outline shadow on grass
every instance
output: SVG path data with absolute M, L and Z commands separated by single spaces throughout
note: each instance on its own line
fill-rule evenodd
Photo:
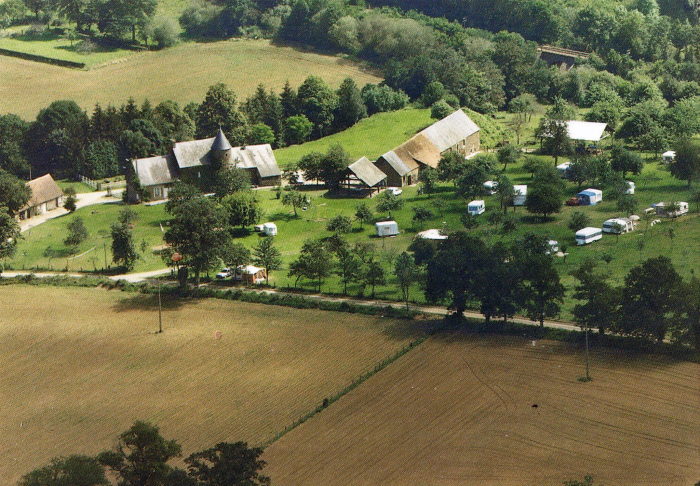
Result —
M 284 212 L 279 212 L 278 210 L 278 212 L 270 214 L 269 219 L 272 221 L 277 221 L 281 220 L 285 222 L 288 222 L 300 219 L 300 217 L 299 216 L 295 216 L 293 213 L 291 214 Z
M 151 311 L 158 311 L 158 297 L 157 293 L 149 294 L 139 294 L 141 293 L 128 296 L 121 299 L 111 307 L 114 312 Z M 171 289 L 167 289 L 162 292 L 161 297 L 161 306 L 163 310 L 173 311 L 178 310 L 187 304 L 197 300 L 193 298 L 184 298 L 173 294 Z

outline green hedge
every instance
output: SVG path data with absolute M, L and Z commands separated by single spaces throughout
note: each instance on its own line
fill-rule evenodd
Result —
M 0 54 L 8 56 L 15 57 L 27 60 L 39 62 L 66 67 L 80 69 L 84 69 L 87 64 L 76 62 L 52 58 L 44 56 L 31 54 L 2 48 L 0 48 Z

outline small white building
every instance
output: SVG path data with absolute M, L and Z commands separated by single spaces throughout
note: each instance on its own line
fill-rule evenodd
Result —
M 575 238 L 577 245 L 585 245 L 601 239 L 602 239 L 602 228 L 587 227 L 580 230 L 575 233 Z
M 276 236 L 277 234 L 277 227 L 275 223 L 267 222 L 269 223 L 264 223 L 262 226 L 262 232 L 267 236 Z
M 592 188 L 587 189 L 577 194 L 581 205 L 595 205 L 603 201 L 603 194 L 601 190 L 596 189 Z
M 468 209 L 468 213 L 474 216 L 482 214 L 485 212 L 485 202 L 482 200 L 474 200 L 469 203 L 467 209 Z
M 492 195 L 496 194 L 498 186 L 498 182 L 496 181 L 488 180 L 490 181 L 486 181 L 483 185 L 486 190 L 487 194 Z
M 622 234 L 630 232 L 634 230 L 634 225 L 633 221 L 629 218 L 612 218 L 604 222 L 602 226 L 602 230 L 604 233 L 615 234 Z
M 513 187 L 514 191 L 513 206 L 523 206 L 526 204 L 527 190 L 527 185 L 514 185 Z
M 377 236 L 382 237 L 391 236 L 395 236 L 399 234 L 399 230 L 398 225 L 395 221 L 384 221 L 382 222 L 378 222 L 375 224 Z
M 662 162 L 666 164 L 672 163 L 675 160 L 676 152 L 671 150 L 672 151 L 667 151 L 662 154 Z

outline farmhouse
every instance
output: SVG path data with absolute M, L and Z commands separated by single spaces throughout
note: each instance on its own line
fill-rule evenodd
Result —
M 232 147 L 221 129 L 215 137 L 199 140 L 172 143 L 170 154 L 159 156 L 132 160 L 130 171 L 134 177 L 129 177 L 128 196 L 131 201 L 137 202 L 139 198 L 135 178 L 142 190 L 153 200 L 166 199 L 170 188 L 178 179 L 196 185 L 206 191 L 211 186 L 217 168 L 225 164 L 245 170 L 249 175 L 252 184 L 258 186 L 276 185 L 280 183 L 281 173 L 269 144 L 237 147 Z
M 404 143 L 379 157 L 375 163 L 378 168 L 387 175 L 387 185 L 397 187 L 416 184 L 419 171 L 427 167 L 436 168 L 441 156 L 448 152 L 456 152 L 461 154 L 465 157 L 478 151 L 480 147 L 480 128 L 461 110 L 457 110 L 452 114 L 426 128 Z
M 53 179 L 49 173 L 43 176 L 25 183 L 31 189 L 31 195 L 28 203 L 17 212 L 16 218 L 20 220 L 28 219 L 34 216 L 40 215 L 61 206 L 62 202 L 63 192 Z
M 348 166 L 345 172 L 345 183 L 348 189 L 354 190 L 360 192 L 369 192 L 370 194 L 376 189 L 378 193 L 382 188 L 386 186 L 387 175 L 365 157 L 363 157 Z

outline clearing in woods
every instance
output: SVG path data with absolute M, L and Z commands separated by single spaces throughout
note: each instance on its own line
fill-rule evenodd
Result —
M 530 341 L 518 337 L 459 336 L 433 337 L 310 420 L 272 444 L 264 454 L 272 484 L 299 485 L 464 485 L 560 485 L 566 480 L 592 474 L 599 485 L 689 485 L 700 480 L 700 364 L 645 355 L 633 357 L 618 351 L 600 350 L 592 354 L 592 382 L 582 383 L 576 380 L 584 374 L 582 350 L 558 342 Z
M 320 404 L 324 397 L 332 396 L 384 358 L 394 354 L 413 337 L 406 322 L 347 314 L 214 300 L 166 301 L 163 314 L 164 334 L 154 334 L 158 327 L 157 297 L 97 289 L 38 287 L 14 285 L 1 287 L 0 312 L 0 438 L 0 476 L 3 484 L 15 484 L 22 474 L 47 463 L 52 457 L 77 453 L 93 455 L 113 446 L 118 435 L 138 419 L 157 423 L 165 437 L 178 440 L 185 455 L 213 446 L 216 442 L 244 440 L 257 445 Z M 223 333 L 221 339 L 215 339 L 215 331 Z
M 33 120 L 39 111 L 54 101 L 62 99 L 74 100 L 90 114 L 96 103 L 120 105 L 132 96 L 140 106 L 146 97 L 154 106 L 164 100 L 175 100 L 183 106 L 192 101 L 201 103 L 209 86 L 219 82 L 225 83 L 237 94 L 239 102 L 251 95 L 260 82 L 279 93 L 287 80 L 295 89 L 311 74 L 319 76 L 336 89 L 346 77 L 352 77 L 360 87 L 367 83 L 378 83 L 382 79 L 360 65 L 339 57 L 298 50 L 291 47 L 276 46 L 267 40 L 234 40 L 208 43 L 187 43 L 164 50 L 137 54 L 115 63 L 87 71 L 77 70 L 3 56 L 0 65 L 3 88 L 0 92 L 0 113 L 14 113 L 26 120 Z

